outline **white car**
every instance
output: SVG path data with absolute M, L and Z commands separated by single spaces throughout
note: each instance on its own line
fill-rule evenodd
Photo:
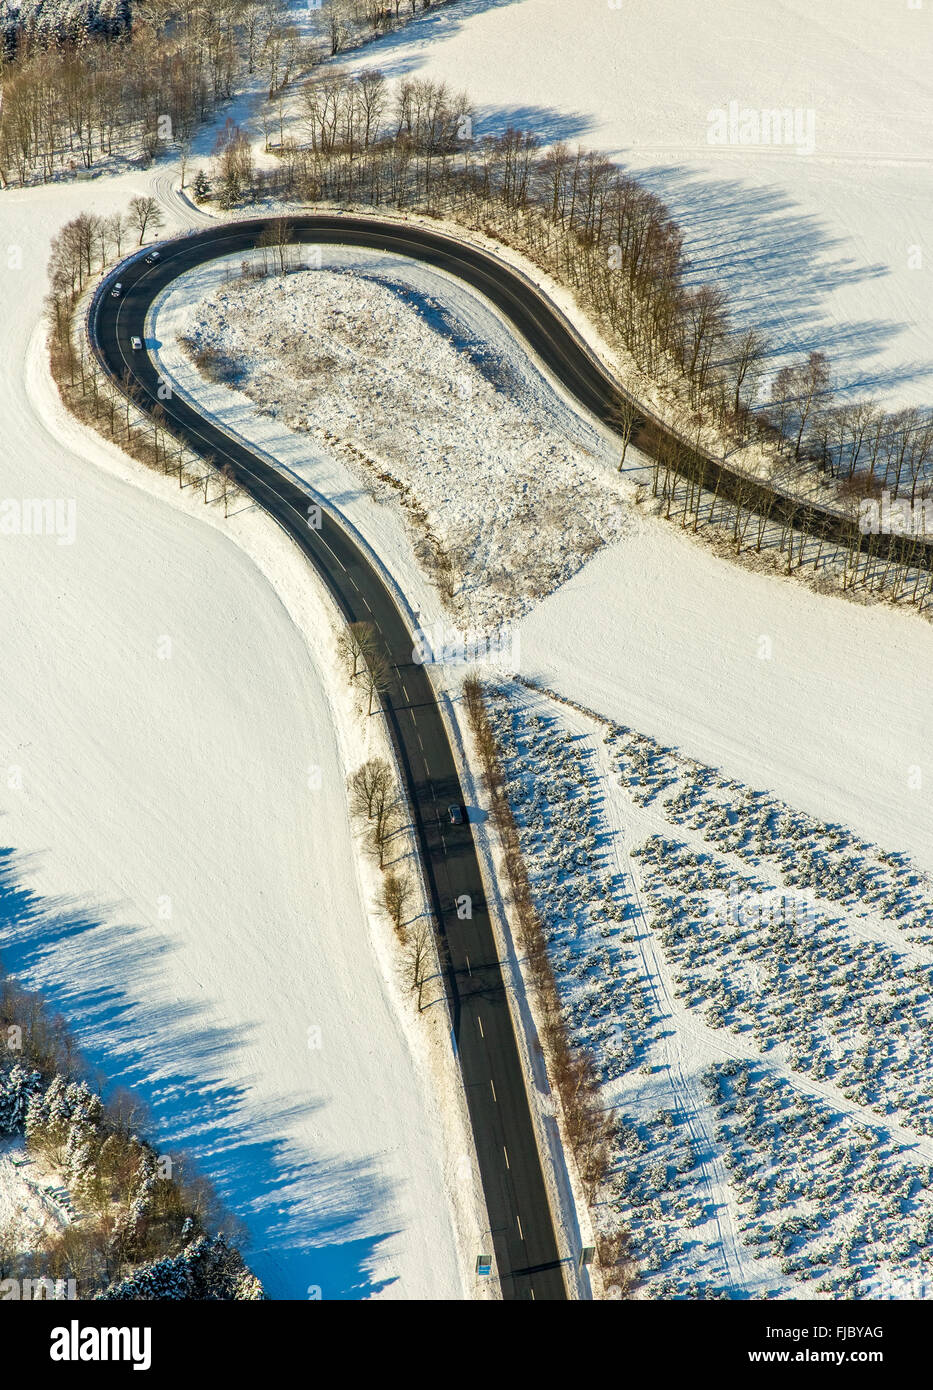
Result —
M 142 339 L 136 335 L 131 338 L 131 347 L 134 352 L 142 349 L 143 345 Z
M 160 259 L 160 253 L 157 251 L 152 251 L 145 259 L 147 263 L 152 264 Z

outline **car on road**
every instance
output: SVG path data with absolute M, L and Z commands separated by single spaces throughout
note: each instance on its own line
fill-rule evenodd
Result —
M 142 339 L 136 335 L 131 338 L 131 347 L 133 351 L 141 350 L 143 346 Z
M 158 251 L 154 251 L 145 257 L 146 263 L 151 264 L 159 260 L 161 255 Z
M 450 823 L 454 825 L 460 825 L 464 823 L 464 817 L 462 807 L 458 804 L 451 804 L 448 808 L 448 814 Z
M 120 297 L 123 288 L 121 282 L 116 282 L 111 292 L 112 297 Z

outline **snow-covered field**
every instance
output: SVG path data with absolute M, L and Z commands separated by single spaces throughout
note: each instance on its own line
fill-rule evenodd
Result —
M 0 943 L 5 965 L 63 1009 L 92 1060 L 148 1098 L 158 1140 L 192 1150 L 254 1237 L 246 1257 L 273 1296 L 469 1297 L 462 1233 L 472 1235 L 470 1166 L 456 1105 L 436 1106 L 438 1087 L 451 1099 L 449 1060 L 412 1031 L 367 906 L 372 886 L 358 874 L 342 797 L 354 719 L 327 676 L 328 614 L 277 531 L 248 510 L 227 523 L 79 429 L 58 409 L 43 358 L 39 318 L 50 235 L 80 209 L 108 212 L 153 187 L 182 227 L 191 222 L 165 166 L 147 174 L 0 195 L 0 297 L 17 308 L 0 324 L 0 496 L 75 500 L 76 537 L 2 536 L 0 584 L 8 597 L 0 712 L 0 805 L 8 848 Z M 519 672 L 743 785 L 933 871 L 927 730 L 933 633 L 910 615 L 847 603 L 731 564 L 627 504 L 603 433 L 574 413 L 487 306 L 447 276 L 388 257 L 334 250 L 299 295 L 298 280 L 223 287 L 217 269 L 197 272 L 159 304 L 150 326 L 166 373 L 223 421 L 304 479 L 356 532 L 425 626 L 451 620 L 415 552 L 423 521 L 459 555 L 457 620 L 483 627 L 522 615 Z M 859 991 L 826 1034 L 805 1011 L 785 1037 L 755 982 L 773 940 L 702 938 L 714 958 L 651 924 L 666 911 L 655 870 L 697 878 L 685 855 L 712 854 L 721 881 L 750 875 L 748 862 L 638 795 L 598 721 L 528 695 L 526 712 L 543 718 L 523 771 L 575 785 L 569 828 L 584 854 L 554 913 L 570 935 L 555 945 L 581 1030 L 598 1041 L 622 1121 L 613 1200 L 646 1254 L 655 1292 L 801 1293 L 804 1256 L 838 1297 L 852 1263 L 869 1269 L 871 1289 L 904 1297 L 926 1273 L 916 1247 L 928 1239 L 930 1138 L 915 1125 L 927 1086 L 924 935 L 838 899 L 829 906 L 835 959 L 821 927 L 808 954 L 788 951 L 786 1000 L 816 983 L 836 1007 L 845 991 L 828 972 L 860 971 Z M 642 173 L 681 218 L 699 277 L 722 281 L 741 310 L 788 349 L 826 348 L 840 378 L 889 403 L 930 398 L 930 272 L 914 254 L 929 220 L 929 12 L 856 0 L 819 14 L 801 0 L 569 6 L 561 0 L 463 1 L 382 42 L 370 56 L 390 75 L 432 74 L 481 103 L 480 134 L 512 124 L 606 149 Z M 730 103 L 814 111 L 814 151 L 708 144 L 709 112 Z M 245 393 L 202 379 L 177 343 L 197 322 L 214 344 L 243 351 L 249 391 L 277 413 L 257 414 Z M 653 834 L 682 845 L 655 858 L 630 855 Z M 261 302 L 267 338 L 246 330 L 242 307 Z M 595 966 L 614 984 L 594 999 L 586 977 Z M 299 333 L 308 388 L 290 379 Z M 797 1228 L 830 1202 L 835 1225 Z M 455 695 L 460 672 L 441 668 L 437 684 Z M 877 1067 L 863 1048 L 889 1027 Z M 623 1056 L 634 1027 L 646 1036 L 637 1058 Z M 878 1113 L 880 1083 L 895 1109 Z
M 930 982 L 933 977 L 933 876 L 836 826 L 828 827 L 646 738 L 518 686 L 508 686 L 491 703 L 512 804 L 572 1030 L 600 1061 L 605 1103 L 615 1107 L 616 1139 L 602 1216 L 631 1228 L 648 1297 L 910 1297 L 930 1285 L 929 1234 L 933 1226 L 933 1134 Z
M 908 851 L 933 870 L 933 777 L 926 729 L 933 678 L 933 631 L 914 615 L 883 606 L 863 607 L 810 591 L 792 582 L 739 568 L 670 525 L 649 521 L 633 526 L 622 543 L 596 556 L 586 569 L 535 610 L 520 626 L 523 672 L 583 704 L 714 765 L 750 785 L 768 788 L 811 815 L 848 823 L 863 836 Z
M 546 722 L 517 739 L 518 783 L 538 786 L 531 811 L 545 816 L 526 848 L 550 882 L 544 904 L 575 1024 L 604 1064 L 608 1097 L 622 1116 L 611 1200 L 629 1225 L 653 1294 L 802 1296 L 799 1280 L 811 1272 L 824 1297 L 851 1291 L 857 1266 L 861 1293 L 899 1296 L 930 1275 L 916 1251 L 931 1215 L 925 984 L 931 961 L 933 838 L 922 730 L 933 669 L 933 638 L 926 623 L 881 606 L 858 606 L 728 562 L 675 528 L 645 514 L 620 490 L 620 535 L 528 613 L 519 628 L 519 671 L 637 734 L 627 754 L 604 741 L 600 721 L 527 696 L 528 711 Z M 183 332 L 249 363 L 254 335 L 239 330 L 239 282 L 223 287 L 219 269 L 169 293 L 150 324 L 165 372 L 239 434 L 254 440 L 320 491 L 379 555 L 422 617 L 443 612 L 417 565 L 405 510 L 391 493 L 379 503 L 337 438 L 367 443 L 367 429 L 330 406 L 328 434 L 316 437 L 287 423 L 316 423 L 317 387 L 245 376 L 260 408 L 239 389 L 204 381 L 177 343 Z M 701 922 L 701 949 L 667 940 L 668 880 L 676 890 L 678 932 L 697 908 L 688 893 L 735 890 L 817 895 L 821 914 L 805 945 L 747 933 L 742 946 Z M 470 310 L 475 353 L 484 340 L 513 383 L 526 379 L 525 416 L 545 440 L 570 429 L 566 404 L 516 343 L 502 343 L 499 319 L 477 301 Z M 451 318 L 426 317 L 422 302 L 392 305 L 392 336 L 407 363 L 444 359 Z M 437 468 L 414 466 L 402 449 L 391 456 L 415 503 L 430 503 L 442 523 L 476 501 L 459 469 L 444 473 L 446 511 L 436 504 Z M 500 439 L 509 401 L 466 394 L 459 404 L 456 444 L 482 460 L 484 439 Z M 323 293 L 301 351 L 315 362 L 340 349 L 346 329 Z M 417 441 L 424 399 L 402 391 L 374 428 Z M 376 399 L 387 362 L 376 342 L 354 361 L 359 399 Z M 435 302 L 462 303 L 465 295 L 418 266 L 403 273 Z M 784 1117 L 761 1172 L 762 1115 L 751 1107 L 750 1096 Z M 357 252 L 337 252 L 341 274 L 371 313 Z M 829 1198 L 841 1214 L 832 1228 L 800 1226 Z M 753 835 L 745 853 L 722 805 L 738 806 Z M 594 466 L 613 482 L 613 455 L 591 430 Z M 898 1032 L 869 1062 L 864 1042 L 894 1019 Z M 521 459 L 507 454 L 487 481 L 523 475 Z M 657 834 L 671 842 L 653 857 L 630 854 Z M 482 615 L 483 571 L 478 564 L 468 602 Z M 541 534 L 514 537 L 515 559 L 543 543 Z M 458 671 L 442 667 L 438 683 L 456 693 Z M 776 981 L 762 974 L 776 953 L 786 964 Z M 872 1203 L 880 1184 L 891 1194 L 888 1211 Z M 276 286 L 264 284 L 274 334 Z M 786 1154 L 813 1187 L 796 1186 Z M 560 819 L 561 800 L 570 786 L 569 818 Z M 712 857 L 703 870 L 684 855 Z M 581 438 L 576 423 L 562 447 Z
M 313 479 L 317 451 L 338 448 L 363 487 L 382 503 L 399 496 L 420 553 L 427 537 L 434 536 L 453 564 L 453 610 L 460 622 L 485 629 L 516 619 L 580 568 L 590 554 L 617 536 L 623 526 L 621 481 L 605 468 L 600 436 L 577 421 L 536 374 L 512 365 L 517 353 L 503 330 L 492 345 L 476 335 L 482 326 L 474 298 L 447 276 L 384 254 L 325 248 L 321 267 L 264 280 L 235 279 L 199 299 L 197 289 L 220 280 L 222 269 L 193 272 L 174 285 L 171 305 L 188 305 L 169 325 L 159 312 L 157 334 L 170 353 L 169 331 L 180 333 L 190 352 L 210 354 L 265 416 L 312 437 L 311 451 L 299 471 Z
M 5 534 L 0 543 L 0 582 L 5 596 L 4 677 L 0 701 L 0 794 L 5 860 L 1 946 L 5 967 L 61 1007 L 90 1059 L 150 1102 L 156 1142 L 192 1151 L 251 1234 L 247 1257 L 273 1297 L 305 1298 L 317 1286 L 325 1297 L 462 1297 L 465 1292 L 452 1196 L 467 1211 L 473 1192 L 456 1105 L 438 1107 L 437 1088 L 450 1082 L 449 1064 L 413 1033 L 398 1008 L 391 960 L 378 950 L 345 810 L 344 776 L 360 753 L 360 736 L 329 673 L 330 622 L 306 567 L 272 525 L 248 510 L 227 523 L 171 482 L 153 477 L 65 417 L 50 381 L 39 320 L 50 236 L 78 210 L 110 211 L 147 186 L 141 177 L 5 194 L 0 199 L 0 298 L 10 307 L 0 328 L 4 444 L 0 454 L 0 496 L 74 501 L 75 537 Z
M 933 353 L 929 336 L 933 288 L 926 234 L 933 208 L 929 130 L 933 121 L 933 87 L 929 59 L 933 37 L 931 7 L 849 0 L 819 7 L 805 0 L 632 0 L 617 6 L 598 0 L 569 4 L 564 0 L 467 0 L 379 43 L 371 58 L 390 78 L 431 76 L 469 93 L 480 109 L 475 134 L 498 133 L 509 124 L 533 131 L 544 144 L 560 139 L 605 151 L 639 175 L 667 202 L 683 227 L 697 277 L 723 284 L 737 309 L 785 350 L 824 349 L 840 381 L 889 403 L 928 403 L 933 395 Z M 797 123 L 791 144 L 733 144 L 728 119 L 731 102 L 740 111 L 789 110 Z M 708 143 L 717 134 L 716 112 L 726 113 L 725 143 Z

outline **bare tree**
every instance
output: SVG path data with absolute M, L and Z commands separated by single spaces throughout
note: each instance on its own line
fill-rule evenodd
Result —
M 179 145 L 180 167 L 180 188 L 183 190 L 185 186 L 185 179 L 187 167 L 191 157 L 192 151 L 192 139 L 189 137 L 182 140 Z
M 797 461 L 800 457 L 802 439 L 812 412 L 828 407 L 831 395 L 828 359 L 822 352 L 811 352 L 804 362 L 782 368 L 776 375 L 772 395 L 780 410 L 780 431 L 784 433 L 789 416 L 795 412 L 797 419 L 797 433 L 794 443 L 793 458 Z
M 131 427 L 131 407 L 139 404 L 140 390 L 129 368 L 125 367 L 121 375 L 121 387 L 125 403 L 125 426 L 127 441 L 130 437 Z
M 224 505 L 225 520 L 229 514 L 228 508 L 231 499 L 235 500 L 240 494 L 240 489 L 236 482 L 235 473 L 231 464 L 227 461 L 219 471 L 219 479 L 221 486 L 221 495 Z
M 351 814 L 356 818 L 368 821 L 374 817 L 377 800 L 393 783 L 393 775 L 389 764 L 384 758 L 371 758 L 361 765 L 348 779 Z
M 637 418 L 637 412 L 634 402 L 619 392 L 610 408 L 610 421 L 616 431 L 620 435 L 622 443 L 621 453 L 618 465 L 618 471 L 622 471 L 630 441 Z
M 157 200 L 151 196 L 138 196 L 131 199 L 128 207 L 127 220 L 129 227 L 139 233 L 138 245 L 142 246 L 147 230 L 157 231 L 164 225 L 165 219 Z
M 734 350 L 728 369 L 732 395 L 732 411 L 737 423 L 743 411 L 751 408 L 757 393 L 759 369 L 765 353 L 765 341 L 755 328 L 749 328 L 734 339 Z
M 385 864 L 385 856 L 388 840 L 401 821 L 402 806 L 396 791 L 394 778 L 387 781 L 380 781 L 374 792 L 372 814 L 369 822 L 368 833 L 369 846 L 381 869 Z
M 356 102 L 359 114 L 361 136 L 364 147 L 368 147 L 378 136 L 383 115 L 386 107 L 385 76 L 380 69 L 368 69 L 357 75 L 355 88 Z
M 5 1280 L 15 1276 L 19 1270 L 23 1252 L 28 1248 L 26 1231 L 21 1221 L 15 1216 L 0 1224 L 0 1280 Z
M 126 225 L 123 214 L 116 212 L 105 219 L 109 237 L 113 245 L 118 259 L 122 254 L 122 240 L 126 229 Z
M 422 920 L 409 936 L 404 961 L 404 970 L 411 990 L 418 990 L 418 1012 L 423 1011 L 423 992 L 431 967 L 432 946 L 430 928 Z
M 389 763 L 383 758 L 371 758 L 361 765 L 348 779 L 349 807 L 352 818 L 363 826 L 368 850 L 377 861 L 380 868 L 384 868 L 386 848 L 389 838 L 400 823 L 402 804 L 397 793 L 395 778 Z
M 725 293 L 717 286 L 703 285 L 687 296 L 684 302 L 685 348 L 684 361 L 686 374 L 699 390 L 704 388 L 713 353 L 725 334 Z
M 344 0 L 328 0 L 325 11 L 325 24 L 330 46 L 331 56 L 336 55 L 342 48 L 346 38 L 347 31 Z
M 385 874 L 382 891 L 382 904 L 396 931 L 403 941 L 406 937 L 405 924 L 405 916 L 413 893 L 412 882 L 405 874 L 390 873 Z
M 273 252 L 273 264 L 278 266 L 278 274 L 284 275 L 288 267 L 289 259 L 289 249 L 293 241 L 293 226 L 284 218 L 274 218 L 264 228 L 257 241 L 257 246 L 264 249 L 271 248 Z
M 353 682 L 365 667 L 367 655 L 376 653 L 378 649 L 375 630 L 371 623 L 359 622 L 351 624 L 340 632 L 337 641 L 338 655 L 348 670 L 348 683 Z
M 389 664 L 380 652 L 374 650 L 364 653 L 364 667 L 361 673 L 361 679 L 364 691 L 367 697 L 368 705 L 367 714 L 371 715 L 378 697 L 390 687 L 391 681 L 391 670 Z

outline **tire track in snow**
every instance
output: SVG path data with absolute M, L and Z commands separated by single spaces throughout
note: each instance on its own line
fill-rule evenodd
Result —
M 706 1101 L 698 1095 L 697 1083 L 685 1074 L 679 1052 L 664 1036 L 659 1041 L 673 1092 L 682 1111 L 695 1148 L 708 1196 L 707 1208 L 716 1226 L 725 1282 L 732 1289 L 751 1292 L 764 1276 L 751 1270 L 752 1257 L 746 1254 L 732 1217 L 729 1179 L 705 1113 Z M 603 817 L 610 833 L 611 853 L 614 866 L 630 885 L 641 921 L 635 940 L 642 965 L 642 977 L 650 990 L 659 1022 L 678 1026 L 678 1012 L 657 957 L 656 945 L 650 931 L 628 853 L 624 846 L 622 822 L 613 794 L 615 784 L 605 742 L 597 729 L 596 755 L 599 768 L 599 777 L 605 788 Z
M 564 726 L 593 739 L 598 781 L 603 789 L 602 827 L 609 831 L 612 866 L 627 882 L 640 919 L 635 941 L 642 964 L 642 978 L 650 992 L 659 1022 L 673 1029 L 674 1039 L 658 1039 L 673 1093 L 681 1108 L 698 1153 L 709 1156 L 699 1161 L 709 1198 L 709 1206 L 719 1234 L 719 1249 L 726 1280 L 732 1287 L 751 1292 L 780 1278 L 791 1296 L 798 1289 L 795 1282 L 774 1275 L 746 1245 L 735 1223 L 730 1181 L 712 1131 L 709 1106 L 697 1085 L 683 1070 L 681 1045 L 689 1043 L 696 1056 L 710 1055 L 711 1061 L 734 1061 L 766 1066 L 800 1096 L 819 1102 L 849 1120 L 855 1121 L 900 1149 L 902 1158 L 912 1153 L 920 1161 L 933 1164 L 933 1140 L 844 1096 L 834 1084 L 790 1068 L 783 1045 L 776 1046 L 766 1059 L 752 1043 L 745 1044 L 708 1025 L 676 997 L 670 967 L 649 924 L 650 914 L 640 890 L 640 876 L 625 847 L 623 819 L 618 798 L 623 794 L 604 739 L 600 721 L 559 701 Z M 656 822 L 657 831 L 670 833 L 670 823 L 657 813 L 645 809 L 644 815 Z M 858 923 L 853 928 L 858 935 L 871 935 Z M 910 943 L 895 943 L 903 949 Z

